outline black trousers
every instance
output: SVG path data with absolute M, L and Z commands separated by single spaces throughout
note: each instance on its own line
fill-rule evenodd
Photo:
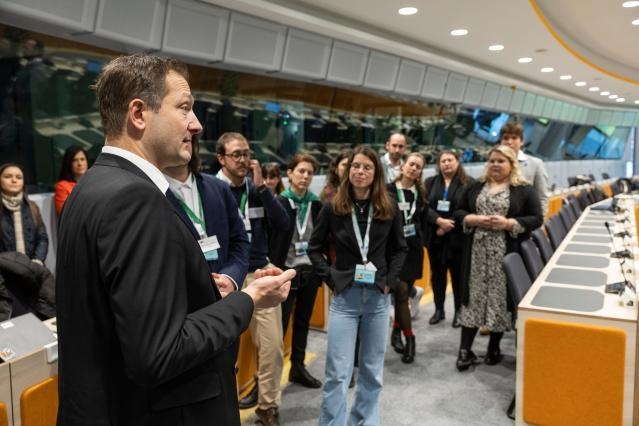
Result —
M 434 259 L 431 262 L 431 282 L 433 293 L 435 306 L 437 310 L 443 310 L 445 301 L 447 280 L 447 272 L 450 271 L 454 300 L 455 311 L 458 311 L 461 305 L 461 274 L 462 264 L 461 259 L 454 259 L 446 260 L 442 262 L 441 259 Z
M 306 278 L 304 274 L 299 274 L 299 287 L 296 289 L 291 289 L 287 298 L 282 304 L 282 322 L 284 334 L 286 333 L 291 315 L 291 313 L 293 318 L 292 337 L 292 346 L 290 358 L 291 362 L 297 362 L 304 363 L 310 321 L 318 289 L 318 280 Z

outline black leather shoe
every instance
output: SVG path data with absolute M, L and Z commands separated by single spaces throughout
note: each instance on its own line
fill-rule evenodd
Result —
M 246 396 L 238 401 L 239 409 L 247 409 L 252 408 L 256 406 L 258 401 L 258 387 L 256 382 L 252 388 Z
M 477 357 L 472 351 L 464 349 L 460 349 L 458 357 L 456 362 L 456 366 L 459 371 L 464 371 L 468 369 L 471 365 L 477 364 Z
M 394 328 L 392 329 L 391 338 L 391 345 L 397 353 L 402 354 L 404 353 L 404 345 L 402 341 L 401 330 L 398 328 Z
M 453 318 L 452 325 L 453 328 L 457 328 L 461 327 L 461 324 L 459 320 L 459 314 L 456 310 Z
M 415 353 L 415 336 L 407 336 L 406 339 L 406 343 L 404 352 L 401 361 L 408 364 L 413 362 L 414 361 Z
M 306 369 L 303 364 L 299 363 L 291 363 L 291 369 L 289 375 L 289 382 L 297 383 L 305 387 L 312 388 L 320 388 L 322 385 L 322 383 L 311 375 Z
M 428 320 L 430 325 L 434 325 L 445 319 L 445 312 L 442 310 L 436 310 L 432 317 Z
M 503 356 L 501 353 L 499 348 L 494 351 L 488 351 L 484 357 L 484 363 L 487 365 L 495 365 L 499 363 L 503 360 Z

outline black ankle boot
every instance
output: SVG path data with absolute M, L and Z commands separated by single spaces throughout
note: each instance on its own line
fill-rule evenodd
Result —
M 405 346 L 403 355 L 401 359 L 403 363 L 407 363 L 408 364 L 413 362 L 414 361 L 415 353 L 415 336 L 406 336 L 406 344 Z
M 477 358 L 475 354 L 471 350 L 465 349 L 460 349 L 458 357 L 456 362 L 456 366 L 459 371 L 465 371 L 471 366 L 477 363 Z
M 452 327 L 454 328 L 458 328 L 461 327 L 461 324 L 459 320 L 459 315 L 458 311 L 455 311 L 452 323 Z
M 499 348 L 497 348 L 493 350 L 489 349 L 486 354 L 484 358 L 484 363 L 487 365 L 495 365 L 499 363 L 503 360 L 503 356 Z
M 391 337 L 391 345 L 397 353 L 402 354 L 404 353 L 404 345 L 402 341 L 401 329 L 397 328 L 393 328 L 392 330 Z
M 289 381 L 310 388 L 320 388 L 322 385 L 322 383 L 311 375 L 306 369 L 302 362 L 291 362 L 291 368 L 289 374 Z
M 436 309 L 435 313 L 433 315 L 429 320 L 429 325 L 434 325 L 445 319 L 445 312 L 442 310 Z

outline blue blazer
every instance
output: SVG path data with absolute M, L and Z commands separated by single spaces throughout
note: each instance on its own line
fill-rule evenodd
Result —
M 208 262 L 211 272 L 228 275 L 236 282 L 240 289 L 248 272 L 248 262 L 250 251 L 250 243 L 242 219 L 239 214 L 238 205 L 228 185 L 211 175 L 202 174 L 196 177 L 196 183 L 202 201 L 207 235 L 211 236 L 216 235 L 220 246 L 218 250 L 218 260 Z M 198 233 L 187 215 L 181 207 L 176 197 L 169 191 L 168 198 L 195 238 L 199 239 Z

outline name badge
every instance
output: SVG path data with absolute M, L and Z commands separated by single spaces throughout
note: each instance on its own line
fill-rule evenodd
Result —
M 249 232 L 251 231 L 251 224 L 250 219 L 246 218 L 244 218 L 243 221 L 245 228 L 246 231 Z
M 406 202 L 399 202 L 398 205 L 399 210 L 404 211 L 409 211 L 410 209 L 410 203 Z
M 450 210 L 450 201 L 442 200 L 438 200 L 437 207 L 437 209 L 436 210 L 440 212 L 449 212 Z
M 252 218 L 263 218 L 264 216 L 264 208 L 262 207 L 253 207 L 249 208 L 249 217 Z
M 308 247 L 308 242 L 306 241 L 295 242 L 295 255 L 298 256 L 302 256 L 306 255 Z
M 213 236 L 204 238 L 199 240 L 198 242 L 203 253 L 207 261 L 211 261 L 218 260 L 218 249 L 221 248 L 216 235 Z
M 368 262 L 366 265 L 358 264 L 357 263 L 354 277 L 354 281 L 357 283 L 367 285 L 374 285 L 375 279 L 376 267 L 371 263 L 373 262 Z
M 416 235 L 416 229 L 415 224 L 413 224 L 403 225 L 404 237 L 411 237 Z

